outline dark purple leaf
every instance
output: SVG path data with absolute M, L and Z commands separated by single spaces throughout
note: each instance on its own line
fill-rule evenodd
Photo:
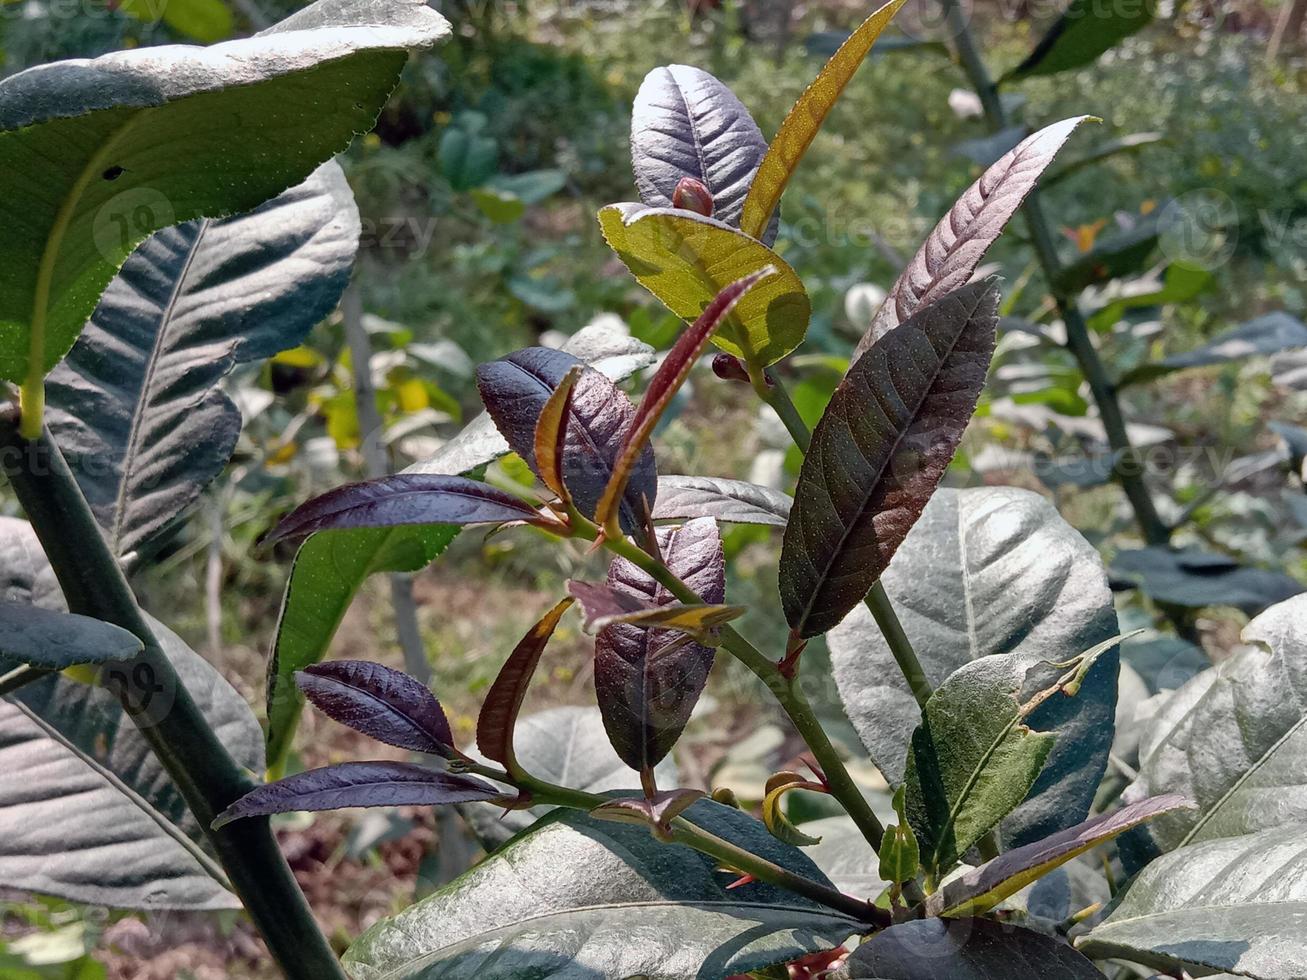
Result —
M 961 197 L 933 231 L 895 283 L 854 353 L 854 360 L 862 356 L 879 338 L 926 306 L 967 284 L 982 259 L 1076 127 L 1089 117 L 1082 116 L 1058 122 L 1030 136 L 997 161 Z
M 673 207 L 676 189 L 682 178 L 691 177 L 705 185 L 712 198 L 716 218 L 738 229 L 745 199 L 769 144 L 744 105 L 722 82 L 703 70 L 679 64 L 653 69 L 645 78 L 633 104 L 631 134 L 632 164 L 641 199 L 651 207 Z M 775 239 L 777 225 L 774 217 L 763 240 L 769 244 Z
M 595 682 L 598 701 L 609 738 L 622 760 L 634 769 L 652 768 L 668 754 L 683 730 L 705 686 L 714 658 L 713 650 L 689 640 L 678 631 L 640 628 L 626 623 L 603 628 L 595 640 Z M 656 535 L 665 562 L 686 584 L 709 603 L 719 603 L 725 600 L 725 565 L 720 537 L 714 520 L 702 517 L 679 528 L 661 528 Z M 617 593 L 645 603 L 668 605 L 677 602 L 668 590 L 630 562 L 617 557 L 609 568 L 608 585 Z
M 1162 814 L 1179 809 L 1194 809 L 1194 803 L 1179 795 L 1170 794 L 1147 799 L 1113 812 L 1099 816 L 1039 841 L 1005 852 L 995 859 L 956 878 L 929 898 L 926 905 L 927 914 L 957 916 L 982 914 L 1033 881 L 1080 854 Z
M 517 768 L 513 752 L 513 740 L 518 716 L 530 682 L 540 658 L 563 615 L 574 602 L 569 598 L 560 602 L 536 624 L 517 645 L 502 668 L 483 703 L 477 726 L 477 741 L 479 749 L 487 758 L 505 765 L 513 773 Z
M 649 448 L 649 441 L 664 412 L 684 383 L 712 334 L 723 322 L 742 297 L 760 280 L 775 274 L 776 268 L 768 266 L 733 283 L 720 292 L 691 326 L 681 334 L 651 379 L 629 428 L 613 469 L 613 473 L 595 512 L 595 520 L 601 527 L 608 528 L 614 510 L 635 468 Z M 654 503 L 651 497 L 649 503 L 651 511 Z
M 444 712 L 437 700 L 423 684 L 403 672 L 375 663 L 364 661 L 334 661 L 310 666 L 296 674 L 296 684 L 314 706 L 334 720 L 378 740 L 397 747 L 448 758 L 455 756 L 454 739 Z
M 479 482 L 461 477 L 415 474 L 398 474 L 370 481 L 342 486 L 306 502 L 285 518 L 265 539 L 266 544 L 281 540 L 298 540 L 325 529 L 382 528 L 412 525 L 468 525 L 516 522 L 547 524 L 547 520 L 530 505 L 509 493 Z
M 597 370 L 585 368 L 572 391 L 562 460 L 564 480 L 579 510 L 588 516 L 594 514 L 636 411 L 625 393 Z M 584 362 L 557 349 L 530 347 L 477 368 L 477 384 L 483 403 L 510 447 L 539 474 L 534 450 L 537 422 L 549 398 L 571 368 Z M 621 527 L 628 532 L 643 526 L 644 504 L 652 508 L 658 489 L 653 451 L 647 448 L 635 465 L 620 508 Z
M 304 772 L 258 787 L 230 806 L 213 821 L 214 830 L 237 819 L 300 811 L 320 811 L 346 808 L 412 805 L 425 806 L 495 800 L 506 794 L 480 779 L 433 770 L 409 763 L 391 762 L 350 762 Z
M 780 568 L 780 590 L 786 618 L 793 630 L 804 638 L 823 634 L 840 622 L 877 581 L 939 484 L 975 408 L 994 349 L 999 291 L 991 280 L 967 286 L 924 309 L 886 335 L 849 369 L 813 434 L 812 445 L 804 461 L 784 539 Z
M 975 918 L 947 919 L 929 918 L 902 923 L 875 935 L 858 947 L 846 963 L 846 975 L 852 980 L 1052 980 L 1103 980 L 1103 976 L 1090 960 L 1059 939 L 991 920 Z

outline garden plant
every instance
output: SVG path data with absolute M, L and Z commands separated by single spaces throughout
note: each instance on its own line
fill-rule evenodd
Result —
M 129 581 L 230 460 L 242 416 L 220 385 L 238 367 L 294 347 L 345 295 L 361 229 L 351 190 L 333 156 L 374 123 L 409 56 L 449 34 L 445 18 L 416 0 L 321 0 L 254 37 L 209 46 L 148 48 L 31 69 L 0 84 L 0 156 L 10 183 L 0 208 L 0 373 L 17 391 L 0 413 L 2 467 L 28 519 L 0 518 L 0 885 L 92 904 L 157 912 L 245 908 L 288 978 L 497 978 L 1081 978 L 1228 974 L 1273 980 L 1307 977 L 1306 598 L 1272 603 L 1243 629 L 1245 648 L 1159 695 L 1141 732 L 1116 730 L 1122 634 L 1100 555 L 1042 496 L 1012 487 L 950 487 L 945 479 L 991 374 L 1005 283 L 981 269 L 986 253 L 1023 206 L 1073 354 L 1089 382 L 1113 451 L 1110 472 L 1130 498 L 1146 545 L 1164 550 L 1170 535 L 1136 466 L 1121 410 L 1041 213 L 1035 185 L 1090 118 L 1069 118 L 1014 140 L 950 209 L 895 282 L 813 429 L 786 392 L 786 361 L 804 342 L 812 311 L 803 280 L 778 247 L 781 197 L 828 114 L 906 0 L 876 9 L 833 55 L 768 143 L 739 97 L 705 70 L 676 64 L 650 72 L 634 104 L 630 150 L 639 202 L 610 204 L 597 215 L 604 238 L 633 278 L 686 324 L 662 356 L 635 338 L 592 325 L 560 347 L 525 347 L 477 368 L 483 413 L 423 462 L 306 500 L 264 536 L 263 549 L 296 549 L 266 676 L 266 723 L 209 664 L 138 604 Z M 605 561 L 606 574 L 570 581 L 511 652 L 482 700 L 473 744 L 462 744 L 426 681 L 369 661 L 326 659 L 346 607 L 369 575 L 421 570 L 470 526 Z M 277 813 L 399 806 L 457 806 L 470 821 L 521 827 L 459 878 L 353 938 L 342 959 L 320 930 L 270 830 Z M 660 470 L 652 438 L 694 368 L 709 356 L 718 383 L 740 385 L 775 412 L 803 458 L 793 496 L 742 481 Z M 804 745 L 793 768 L 773 773 L 757 813 L 729 792 L 679 788 L 665 764 L 719 664 L 730 657 L 758 679 Z M 567 616 L 593 635 L 595 689 L 606 737 L 626 768 L 619 786 L 579 784 L 547 761 L 561 735 L 522 711 L 553 634 Z M 789 638 L 776 650 L 749 638 L 728 590 L 723 524 L 772 528 L 781 540 L 777 596 Z M 361 759 L 294 773 L 289 750 L 306 701 L 331 720 L 412 755 L 408 762 Z M 1122 24 L 1068 13 L 1021 72 L 1096 56 L 1125 34 Z M 867 759 L 849 759 L 812 708 L 814 672 L 831 671 Z M 957 6 L 946 0 L 955 46 L 996 128 L 1007 128 L 1006 111 Z M 535 475 L 534 491 L 491 481 L 487 468 L 512 453 Z M 892 789 L 869 794 L 851 770 L 869 760 Z M 800 823 L 790 804 L 818 798 L 832 816 Z M 809 649 L 830 634 L 831 662 Z

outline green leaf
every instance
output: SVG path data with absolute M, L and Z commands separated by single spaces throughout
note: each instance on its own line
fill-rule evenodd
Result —
M 201 845 L 202 835 L 182 796 L 139 731 L 109 691 L 51 675 L 0 700 L 0 816 L 0 886 L 113 907 L 151 909 L 223 909 L 240 907 L 228 889 L 221 869 Z M 257 775 L 263 770 L 262 738 L 258 723 L 242 697 L 211 667 L 168 628 L 150 618 L 150 626 L 199 709 L 238 763 Z M 43 609 L 62 611 L 65 607 L 33 531 L 26 522 L 6 517 L 0 524 L 0 552 L 5 558 L 2 595 L 5 600 L 38 602 Z M 165 710 L 175 692 L 160 687 L 148 711 Z M 105 683 L 114 684 L 117 672 L 131 667 L 109 664 Z
M 613 204 L 599 211 L 599 220 L 606 240 L 638 280 L 680 318 L 694 322 L 725 288 L 772 265 L 778 270 L 744 296 L 713 339 L 713 344 L 730 353 L 764 366 L 777 361 L 795 349 L 804 339 L 812 309 L 801 280 L 790 266 L 765 245 L 722 222 L 687 211 L 630 204 Z
M 886 881 L 900 884 L 914 879 L 921 865 L 919 845 L 905 811 L 905 786 L 900 786 L 894 794 L 893 803 L 898 822 L 888 827 L 879 853 L 879 877 Z
M 1006 74 L 1002 81 L 1018 80 L 1025 77 L 1049 75 L 1089 65 L 1122 41 L 1147 26 L 1156 17 L 1158 0 L 1140 0 L 1136 3 L 1099 4 L 1094 0 L 1070 0 L 1068 7 L 1022 62 Z
M 1252 835 L 1210 841 L 1182 848 L 1153 862 L 1134 880 L 1110 916 L 1077 942 L 1079 948 L 1095 958 L 1118 957 L 1168 971 L 1181 968 L 1196 975 L 1227 973 L 1264 980 L 1297 980 L 1307 974 L 1307 949 L 1302 940 L 1304 923 L 1307 919 L 1307 828 L 1298 823 Z
M 1196 811 L 1170 814 L 1149 828 L 1154 840 L 1165 850 L 1210 838 L 1236 836 L 1307 820 L 1307 636 L 1303 629 L 1307 596 L 1299 596 L 1275 606 L 1253 620 L 1244 630 L 1243 641 L 1250 645 L 1219 665 L 1194 677 L 1163 702 L 1142 736 L 1138 779 L 1124 796 L 1131 801 L 1163 791 L 1179 792 L 1197 801 Z
M 1062 295 L 1074 295 L 1090 286 L 1140 272 L 1146 267 L 1158 245 L 1159 235 L 1158 215 L 1154 213 L 1139 220 L 1132 228 L 1099 240 L 1089 251 L 1080 255 L 1061 269 L 1056 278 L 1055 285 Z
M 1137 588 L 1156 601 L 1192 608 L 1211 606 L 1234 606 L 1252 615 L 1303 591 L 1303 585 L 1283 573 L 1242 565 L 1226 556 L 1194 549 L 1173 549 L 1154 545 L 1146 548 L 1118 551 L 1111 565 L 1112 585 L 1117 588 Z
M 1096 332 L 1109 332 L 1129 310 L 1153 307 L 1188 301 L 1199 295 L 1212 281 L 1212 273 L 1208 270 L 1179 263 L 1170 264 L 1161 278 L 1151 277 L 1122 284 L 1121 295 L 1088 317 L 1088 325 Z
M 1014 655 L 1028 667 L 1044 660 L 1066 661 L 1118 634 L 1117 621 L 1101 560 L 1091 546 L 1039 495 L 1012 487 L 938 491 L 882 579 L 932 685 L 938 686 L 966 663 L 998 654 Z M 1101 655 L 1076 699 L 1052 699 L 1028 721 L 1037 730 L 1058 733 L 1058 741 L 1028 801 L 1002 825 L 1002 833 L 1008 846 L 1032 842 L 1076 824 L 1087 816 L 1111 746 L 1116 700 L 1117 653 Z M 902 781 L 910 738 L 920 719 L 919 709 L 870 613 L 859 607 L 829 637 L 834 674 L 845 709 L 876 764 L 893 784 Z
M 68 352 L 110 280 L 134 247 L 151 233 L 176 222 L 249 210 L 301 181 L 359 132 L 368 130 L 395 83 L 410 48 L 429 46 L 449 32 L 449 23 L 419 0 L 390 3 L 320 0 L 259 37 L 227 42 L 208 49 L 183 46 L 128 50 L 89 61 L 61 62 L 29 69 L 0 84 L 0 161 L 10 189 L 0 206 L 0 263 L 7 271 L 0 289 L 0 378 L 34 383 Z
M 986 912 L 1059 866 L 1139 825 L 1169 811 L 1193 806 L 1181 796 L 1173 794 L 1147 799 L 1108 814 L 1100 816 L 1048 838 L 1007 852 L 995 859 L 954 879 L 927 899 L 927 915 L 959 917 L 972 916 Z
M 144 648 L 139 639 L 125 629 L 86 616 L 52 611 L 25 603 L 0 600 L 0 670 L 4 669 L 3 657 L 44 669 L 60 670 L 73 665 L 130 660 Z
M 148 23 L 157 23 L 161 20 L 175 31 L 197 42 L 209 44 L 229 38 L 234 31 L 234 21 L 232 13 L 225 0 L 123 0 L 115 9 Z
M 1042 934 L 986 919 L 946 919 L 930 918 L 899 924 L 874 936 L 858 948 L 847 962 L 847 977 L 855 980 L 1014 980 L 1102 980 L 1102 975 L 1087 958 L 1059 940 Z
M 998 292 L 991 280 L 964 287 L 924 309 L 880 339 L 849 370 L 813 433 L 811 448 L 803 462 L 781 556 L 779 585 L 785 616 L 792 630 L 801 637 L 819 636 L 837 625 L 863 598 L 882 573 L 937 488 L 973 414 L 994 351 Z
M 646 829 L 561 811 L 544 820 L 439 892 L 367 931 L 347 952 L 344 965 L 357 980 L 420 980 L 475 976 L 479 980 L 513 980 L 548 976 L 720 980 L 838 945 L 861 927 L 855 921 L 767 885 L 757 882 L 729 891 L 730 876 L 717 871 L 712 860 L 692 850 L 656 842 Z M 695 824 L 788 869 L 820 881 L 823 877 L 801 852 L 772 838 L 759 821 L 737 810 L 700 799 L 684 815 Z M 666 941 L 635 941 L 632 937 L 649 935 Z M 559 873 L 570 868 L 584 873 Z
M 270 770 L 279 771 L 290 748 L 305 699 L 294 683 L 294 673 L 322 659 L 357 590 L 368 576 L 380 572 L 411 572 L 420 570 L 440 555 L 457 534 L 458 527 L 441 525 L 424 527 L 366 528 L 327 531 L 312 536 L 300 547 L 291 570 L 267 674 L 267 752 Z
M 1038 689 L 1030 690 L 1030 681 L 1047 680 L 1047 672 L 1039 667 L 1027 668 L 1018 655 L 988 656 L 963 666 L 934 691 L 924 709 L 922 724 L 914 731 L 905 776 L 908 816 L 920 843 L 922 864 L 935 879 L 953 867 L 974 844 L 1026 799 L 1053 747 L 1055 736 L 1028 728 L 1026 706 Z
M 740 228 L 746 235 L 762 240 L 787 185 L 803 156 L 815 138 L 826 118 L 883 31 L 906 0 L 891 0 L 866 19 L 839 48 L 790 111 L 770 145 L 750 185 L 740 221 Z
M 1255 356 L 1268 356 L 1285 350 L 1307 346 L 1307 324 L 1283 311 L 1262 316 L 1219 334 L 1207 343 L 1193 350 L 1169 356 L 1158 362 L 1144 364 L 1126 373 L 1117 384 L 1121 387 L 1158 378 L 1174 372 L 1194 368 L 1225 364 Z
M 103 294 L 95 313 L 68 357 L 48 377 L 49 424 L 116 555 L 139 554 L 193 504 L 228 462 L 241 430 L 242 414 L 219 386 L 237 364 L 261 360 L 301 343 L 312 327 L 331 312 L 347 284 L 359 237 L 359 215 L 343 173 L 335 162 L 323 165 L 305 182 L 246 215 L 215 221 L 194 221 L 156 233 L 134 252 Z
M 769 832 L 783 842 L 797 846 L 811 846 L 821 843 L 821 838 L 810 835 L 801 830 L 789 818 L 784 809 L 784 799 L 787 794 L 797 789 L 822 791 L 821 785 L 810 781 L 801 774 L 790 772 L 780 772 L 767 779 L 762 807 L 762 819 Z

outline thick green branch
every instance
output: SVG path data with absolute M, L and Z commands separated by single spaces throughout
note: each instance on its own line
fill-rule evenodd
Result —
M 236 821 L 215 832 L 209 828 L 215 816 L 254 787 L 252 779 L 232 758 L 185 688 L 144 617 L 67 464 L 47 432 L 32 441 L 20 435 L 18 413 L 9 405 L 0 410 L 0 451 L 4 469 L 50 561 L 71 610 L 126 628 L 145 644 L 134 668 L 115 693 L 181 792 L 208 837 L 231 882 L 286 976 L 295 980 L 344 980 L 345 976 L 282 855 L 266 818 Z

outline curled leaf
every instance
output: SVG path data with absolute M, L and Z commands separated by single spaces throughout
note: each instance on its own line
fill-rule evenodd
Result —
M 556 604 L 519 642 L 502 668 L 483 703 L 477 726 L 477 745 L 484 756 L 506 766 L 509 772 L 516 774 L 518 769 L 513 750 L 514 729 L 531 679 L 541 656 L 563 615 L 574 602 L 569 597 Z
M 770 777 L 765 784 L 765 792 L 762 808 L 763 821 L 770 833 L 783 842 L 797 846 L 813 846 L 821 842 L 821 838 L 808 835 L 791 822 L 783 807 L 783 798 L 787 793 L 797 789 L 802 789 L 821 793 L 826 791 L 822 785 L 808 780 L 800 774 L 792 772 L 781 772 Z
M 452 733 L 441 705 L 426 687 L 411 676 L 380 664 L 363 661 L 333 661 L 309 666 L 296 674 L 297 687 L 315 707 L 334 720 L 382 742 L 404 749 L 451 758 L 457 756 Z
M 568 415 L 570 415 L 572 394 L 584 367 L 578 363 L 569 368 L 563 379 L 547 399 L 537 422 L 534 441 L 536 467 L 543 483 L 567 504 L 571 499 L 564 477 L 563 464 Z
M 634 625 L 645 629 L 662 628 L 687 633 L 702 641 L 708 632 L 742 615 L 745 611 L 743 607 L 720 604 L 690 604 L 675 602 L 662 605 L 617 591 L 606 585 L 573 580 L 568 582 L 568 591 L 583 607 L 587 631 L 598 632 L 613 625 Z
M 471 777 L 433 770 L 409 763 L 391 762 L 351 762 L 304 772 L 258 787 L 227 808 L 212 822 L 215 830 L 235 820 L 289 812 L 334 810 L 346 808 L 412 805 L 425 806 L 495 800 L 504 794 L 487 782 Z
M 516 522 L 550 527 L 554 522 L 514 495 L 480 482 L 461 477 L 414 474 L 399 474 L 374 480 L 342 486 L 306 502 L 289 515 L 266 536 L 265 543 L 302 539 L 322 530 L 378 528 L 418 525 L 471 525 Z

